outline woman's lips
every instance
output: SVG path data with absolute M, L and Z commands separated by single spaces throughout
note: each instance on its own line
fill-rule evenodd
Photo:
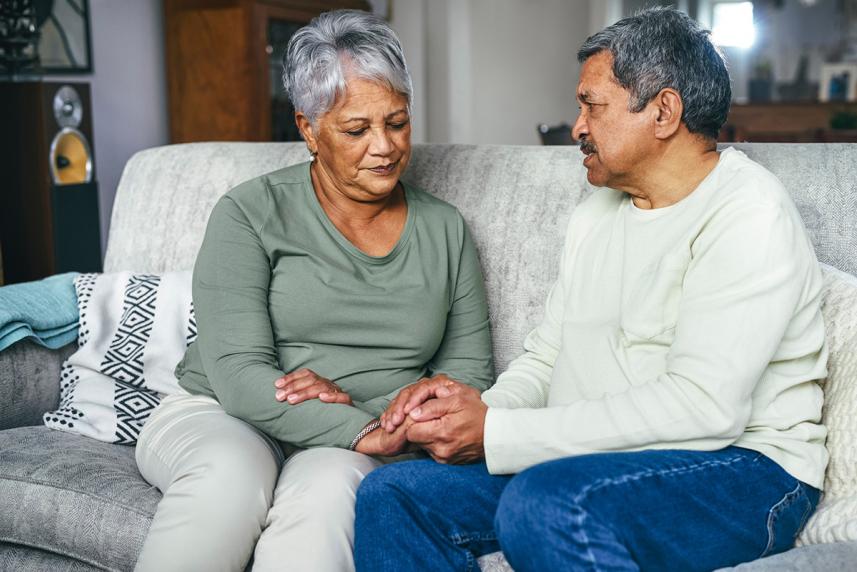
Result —
M 399 161 L 397 161 L 384 166 L 375 167 L 368 169 L 373 172 L 380 175 L 388 175 L 394 172 Z

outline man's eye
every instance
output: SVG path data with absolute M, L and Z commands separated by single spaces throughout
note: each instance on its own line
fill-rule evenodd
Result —
M 366 130 L 366 128 L 361 128 L 359 129 L 351 130 L 346 132 L 349 136 L 356 137 L 358 137 L 362 135 Z

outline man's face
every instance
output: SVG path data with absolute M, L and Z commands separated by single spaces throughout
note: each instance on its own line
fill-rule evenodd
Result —
M 574 126 L 573 135 L 581 144 L 581 150 L 586 156 L 584 160 L 589 182 L 597 186 L 605 186 L 620 190 L 634 188 L 645 171 L 644 161 L 651 156 L 654 137 L 651 105 L 637 113 L 629 112 L 630 93 L 618 84 L 612 70 L 613 58 L 609 51 L 602 51 L 586 59 L 582 67 L 577 92 L 580 109 L 580 114 Z

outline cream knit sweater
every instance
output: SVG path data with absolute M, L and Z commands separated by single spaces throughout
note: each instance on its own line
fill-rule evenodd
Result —
M 760 451 L 801 481 L 821 489 L 828 455 L 824 447 L 826 429 L 820 422 L 823 394 L 816 381 L 826 376 L 827 352 L 820 306 L 822 279 L 814 251 L 795 206 L 779 180 L 735 149 L 722 151 L 719 163 L 692 194 L 669 208 L 638 210 L 625 193 L 601 188 L 574 212 L 569 224 L 557 280 L 548 297 L 543 322 L 525 339 L 524 352 L 482 397 L 489 408 L 485 426 L 485 452 L 489 470 L 495 474 L 512 473 L 551 459 L 595 452 L 666 448 L 712 450 L 734 445 Z

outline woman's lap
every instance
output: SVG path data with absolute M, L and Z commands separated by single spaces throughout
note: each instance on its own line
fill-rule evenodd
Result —
M 319 562 L 337 562 L 336 570 L 351 568 L 351 537 L 353 533 L 353 499 L 361 478 L 380 463 L 356 452 L 330 448 L 312 449 L 295 453 L 283 464 L 283 455 L 276 443 L 248 424 L 227 414 L 215 400 L 207 397 L 182 395 L 168 397 L 152 415 L 141 434 L 136 454 L 139 468 L 146 479 L 164 492 L 138 563 L 139 570 L 180 570 L 184 569 L 243 570 L 258 541 L 265 546 L 256 550 L 257 570 L 281 567 L 287 555 L 294 564 L 296 559 L 316 557 Z M 311 517 L 326 514 L 324 524 Z

